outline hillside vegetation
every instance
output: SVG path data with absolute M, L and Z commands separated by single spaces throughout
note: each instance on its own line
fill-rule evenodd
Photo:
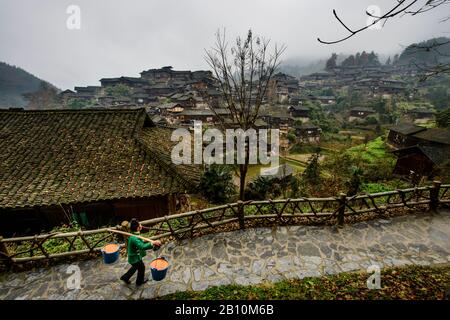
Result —
M 434 38 L 429 40 L 414 44 L 408 46 L 400 55 L 398 63 L 401 64 L 408 64 L 415 63 L 419 65 L 434 65 L 440 63 L 448 63 L 450 60 L 450 38 L 444 37 Z
M 44 81 L 27 72 L 21 68 L 0 62 L 0 108 L 17 107 L 24 107 L 27 103 L 22 94 L 30 92 L 36 92 Z

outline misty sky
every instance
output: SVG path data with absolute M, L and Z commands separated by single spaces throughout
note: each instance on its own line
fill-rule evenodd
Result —
M 396 0 L 213 0 L 0 0 L 0 61 L 19 66 L 62 89 L 71 88 L 77 85 L 99 85 L 98 80 L 103 77 L 128 76 L 139 76 L 139 71 L 169 65 L 178 70 L 208 69 L 204 59 L 204 49 L 213 45 L 216 29 L 225 27 L 229 38 L 242 35 L 250 28 L 256 33 L 288 46 L 283 59 L 298 58 L 307 60 L 328 57 L 332 52 L 345 53 L 366 50 L 386 54 L 398 53 L 403 46 L 437 36 L 449 36 L 449 22 L 440 24 L 439 20 L 449 14 L 449 6 L 414 17 L 408 16 L 392 19 L 382 30 L 370 30 L 338 45 L 322 45 L 315 39 L 333 40 L 347 33 L 332 16 L 332 9 L 336 9 L 349 26 L 356 28 L 366 24 L 365 10 L 370 5 L 377 5 L 384 11 L 391 7 Z M 81 10 L 81 30 L 69 30 L 66 26 L 67 15 L 66 10 L 69 5 L 78 5 Z

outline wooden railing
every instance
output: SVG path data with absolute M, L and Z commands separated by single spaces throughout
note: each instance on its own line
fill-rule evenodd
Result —
M 431 210 L 436 212 L 439 206 L 450 203 L 450 198 L 449 194 L 450 184 L 443 185 L 436 181 L 432 186 L 404 189 L 349 197 L 342 193 L 339 197 L 317 198 L 306 198 L 260 201 L 251 201 L 232 203 L 220 206 L 142 221 L 142 225 L 148 229 L 147 235 L 153 239 L 182 239 L 191 238 L 199 234 L 211 233 L 223 231 L 224 226 L 243 229 L 249 226 L 256 226 L 266 223 L 279 225 L 296 224 L 307 222 L 318 223 L 336 223 L 342 226 L 347 219 L 369 213 L 382 215 L 400 209 L 423 210 Z M 0 237 L 0 259 L 8 264 L 21 263 L 31 261 L 87 254 L 93 254 L 98 253 L 102 246 L 109 241 L 117 240 L 117 235 L 110 232 L 106 227 L 102 229 L 40 235 L 4 239 Z M 52 252 L 51 247 L 58 244 L 61 252 Z M 119 226 L 111 229 L 121 229 Z

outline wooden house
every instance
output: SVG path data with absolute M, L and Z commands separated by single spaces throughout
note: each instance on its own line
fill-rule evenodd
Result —
M 0 146 L 2 153 L 0 160 L 0 213 L 2 220 L 0 227 L 0 235 L 37 233 L 65 223 L 69 223 L 79 214 L 87 218 L 84 227 L 93 228 L 134 218 L 147 219 L 173 213 L 177 196 L 193 189 L 198 182 L 200 173 L 197 168 L 186 165 L 174 166 L 170 160 L 172 130 L 156 127 L 143 108 L 130 110 L 88 110 L 0 111 Z
M 355 107 L 350 110 L 349 121 L 353 121 L 357 119 L 364 119 L 370 115 L 374 115 L 375 113 L 375 111 L 373 109 L 365 107 Z
M 437 147 L 445 147 L 450 145 L 450 131 L 442 129 L 435 128 L 431 128 L 417 133 L 412 136 L 412 137 L 416 142 L 418 144 Z
M 207 123 L 213 123 L 217 121 L 216 116 L 214 112 L 208 109 L 186 109 L 177 115 L 178 119 L 182 124 L 186 124 L 191 125 L 195 120 L 200 121 Z
M 58 94 L 59 101 L 64 105 L 67 105 L 71 100 L 76 98 L 76 94 L 75 92 L 68 89 L 63 91 Z
M 405 113 L 413 120 L 430 120 L 434 118 L 435 114 L 436 113 L 432 110 L 424 108 L 416 108 L 409 110 Z
M 397 156 L 397 162 L 394 171 L 395 174 L 406 176 L 424 176 L 431 177 L 435 171 L 435 169 L 450 159 L 450 132 L 442 129 L 426 129 L 428 130 L 423 130 L 410 136 L 410 141 L 413 145 L 393 151 Z
M 131 88 L 141 88 L 147 85 L 148 85 L 148 81 L 146 81 L 140 78 L 130 77 L 122 77 L 124 76 L 117 78 L 104 78 L 100 79 L 101 85 L 103 87 L 110 87 L 115 86 L 119 84 L 127 86 Z
M 303 124 L 294 127 L 295 131 L 295 134 L 299 143 L 320 143 L 320 137 L 322 130 L 318 126 L 311 124 Z
M 409 147 L 396 150 L 392 152 L 397 156 L 397 161 L 393 173 L 402 176 L 414 177 L 421 176 L 432 177 L 438 167 L 450 159 L 450 147 L 438 147 L 419 145 Z
M 295 118 L 304 118 L 309 119 L 310 108 L 305 106 L 290 106 L 288 109 L 290 113 L 291 116 Z
M 145 89 L 146 93 L 150 96 L 158 97 L 165 96 L 169 96 L 181 91 L 167 84 L 163 83 L 156 83 L 158 84 L 153 84 L 145 87 Z
M 389 128 L 389 132 L 387 140 L 389 144 L 396 148 L 403 148 L 411 146 L 416 144 L 417 140 L 413 136 L 413 135 L 422 131 L 426 130 L 426 128 L 412 124 L 405 123 L 403 124 L 396 125 Z
M 333 96 L 317 96 L 317 98 L 316 98 L 321 104 L 326 105 L 334 104 L 336 102 L 336 98 Z
M 282 131 L 287 131 L 288 128 L 293 125 L 295 119 L 289 115 L 279 114 L 266 114 L 261 116 L 261 120 L 262 119 L 267 123 L 270 128 L 284 130 Z
M 165 103 L 167 104 L 163 104 L 156 106 L 157 112 L 159 114 L 166 117 L 177 117 L 180 113 L 184 111 L 185 107 L 183 106 L 179 103 Z
M 170 79 L 171 81 L 172 68 L 171 66 L 167 66 L 160 69 L 152 69 L 144 71 L 140 73 L 141 77 L 141 78 L 152 81 L 154 83 L 167 83 Z

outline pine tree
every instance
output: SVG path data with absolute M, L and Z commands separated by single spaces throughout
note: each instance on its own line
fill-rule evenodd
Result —
M 337 54 L 335 53 L 333 53 L 331 57 L 327 60 L 326 64 L 326 68 L 325 69 L 329 71 L 335 69 L 337 65 L 336 60 L 337 62 Z
M 304 184 L 307 188 L 315 193 L 319 190 L 321 182 L 320 172 L 320 168 L 319 159 L 320 155 L 321 154 L 317 153 L 312 155 L 308 164 L 308 165 L 303 173 L 302 178 L 302 184 Z

